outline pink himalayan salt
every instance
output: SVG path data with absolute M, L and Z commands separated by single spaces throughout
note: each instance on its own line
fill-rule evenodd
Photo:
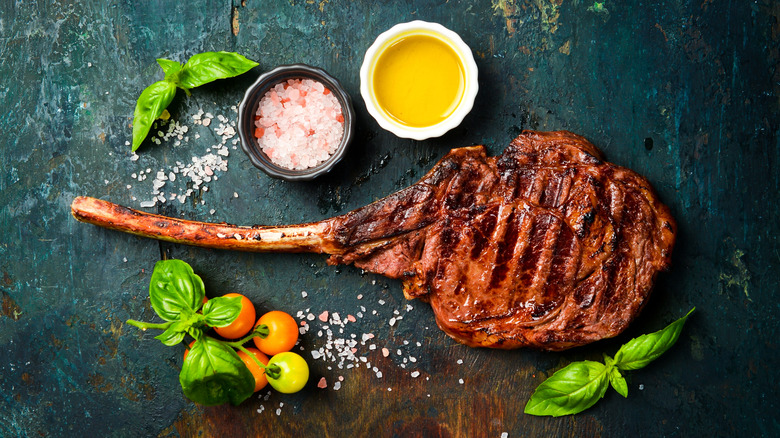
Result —
M 255 132 L 260 147 L 273 163 L 281 167 L 294 170 L 300 170 L 313 167 L 328 159 L 336 150 L 342 140 L 344 129 L 344 119 L 340 104 L 332 92 L 321 83 L 310 79 L 291 79 L 277 84 L 266 93 L 259 103 L 255 124 L 257 128 Z

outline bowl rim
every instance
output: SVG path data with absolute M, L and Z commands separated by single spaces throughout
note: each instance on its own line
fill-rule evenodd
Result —
M 378 36 L 366 52 L 360 70 L 360 92 L 369 113 L 383 129 L 390 131 L 402 138 L 422 140 L 441 136 L 460 124 L 473 107 L 478 90 L 478 69 L 471 50 L 458 34 L 438 23 L 415 20 L 410 22 L 400 23 L 395 25 Z M 371 72 L 379 57 L 378 55 L 387 47 L 387 43 L 403 34 L 412 34 L 416 31 L 423 33 L 438 35 L 442 40 L 453 48 L 463 62 L 466 85 L 460 104 L 456 108 L 446 119 L 436 124 L 425 127 L 411 127 L 403 125 L 387 116 L 385 112 L 378 107 L 369 85 Z
M 260 75 L 247 89 L 238 106 L 238 132 L 242 149 L 246 154 L 252 164 L 270 176 L 290 181 L 303 181 L 310 180 L 329 172 L 343 157 L 354 136 L 355 114 L 351 97 L 346 91 L 338 80 L 321 68 L 302 63 L 280 65 Z M 288 169 L 274 164 L 261 150 L 256 139 L 251 132 L 246 132 L 247 117 L 253 117 L 256 111 L 255 107 L 264 93 L 274 85 L 286 80 L 297 78 L 311 78 L 321 82 L 333 91 L 341 106 L 344 119 L 344 133 L 341 142 L 334 153 L 326 160 L 314 167 L 300 170 Z

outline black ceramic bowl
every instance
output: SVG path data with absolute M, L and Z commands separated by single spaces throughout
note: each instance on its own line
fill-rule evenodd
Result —
M 353 137 L 355 116 L 351 98 L 336 79 L 322 69 L 302 64 L 293 64 L 280 66 L 260 76 L 255 83 L 248 88 L 238 108 L 238 130 L 242 148 L 249 157 L 252 164 L 273 177 L 294 181 L 310 180 L 328 172 L 342 159 Z M 344 119 L 344 133 L 341 143 L 333 154 L 325 161 L 314 167 L 301 170 L 294 170 L 278 166 L 272 162 L 259 146 L 257 139 L 254 135 L 255 125 L 255 115 L 260 101 L 266 92 L 276 84 L 291 79 L 306 79 L 312 79 L 320 82 L 332 91 L 341 106 Z

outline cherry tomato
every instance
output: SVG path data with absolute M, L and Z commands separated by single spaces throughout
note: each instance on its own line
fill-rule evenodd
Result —
M 309 368 L 307 362 L 299 355 L 293 352 L 284 352 L 273 356 L 268 363 L 269 368 L 275 365 L 278 366 L 280 372 L 277 378 L 268 377 L 269 382 L 273 388 L 280 392 L 289 394 L 300 391 L 304 387 L 308 380 L 309 374 Z
M 216 327 L 214 328 L 219 335 L 227 339 L 237 339 L 246 335 L 252 330 L 256 315 L 254 306 L 248 298 L 240 294 L 234 293 L 225 294 L 225 297 L 241 297 L 242 310 L 236 319 L 230 325 L 223 327 Z
M 242 360 L 253 375 L 256 383 L 254 393 L 265 387 L 269 383 L 265 374 L 265 370 L 258 365 L 249 355 L 238 349 L 237 354 Z M 246 348 L 254 355 L 265 365 L 269 364 L 269 359 L 265 354 L 254 348 Z
M 259 350 L 270 356 L 291 350 L 296 344 L 298 337 L 298 326 L 294 318 L 285 312 L 279 311 L 272 311 L 263 315 L 257 322 L 256 326 L 263 324 L 267 326 L 269 331 L 266 338 L 257 337 L 253 338 L 255 344 Z
M 186 359 L 189 353 L 190 349 L 196 341 L 194 339 L 185 350 L 184 354 L 183 355 L 183 360 L 187 360 Z

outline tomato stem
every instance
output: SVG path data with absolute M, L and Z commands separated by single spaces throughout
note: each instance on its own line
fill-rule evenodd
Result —
M 236 341 L 230 342 L 226 342 L 226 344 L 234 348 L 238 349 L 250 340 L 256 337 L 266 338 L 269 332 L 268 325 L 262 324 L 254 328 L 254 330 L 248 335 L 242 339 Z
M 241 345 L 237 345 L 239 346 L 234 347 L 248 355 L 255 363 L 263 369 L 267 369 L 267 366 L 262 363 L 257 357 L 246 348 Z
M 243 352 L 249 356 L 258 366 L 264 369 L 265 373 L 268 378 L 277 379 L 280 377 L 282 369 L 277 365 L 275 364 L 267 365 L 263 364 L 257 357 L 246 348 L 242 344 L 234 347 Z

